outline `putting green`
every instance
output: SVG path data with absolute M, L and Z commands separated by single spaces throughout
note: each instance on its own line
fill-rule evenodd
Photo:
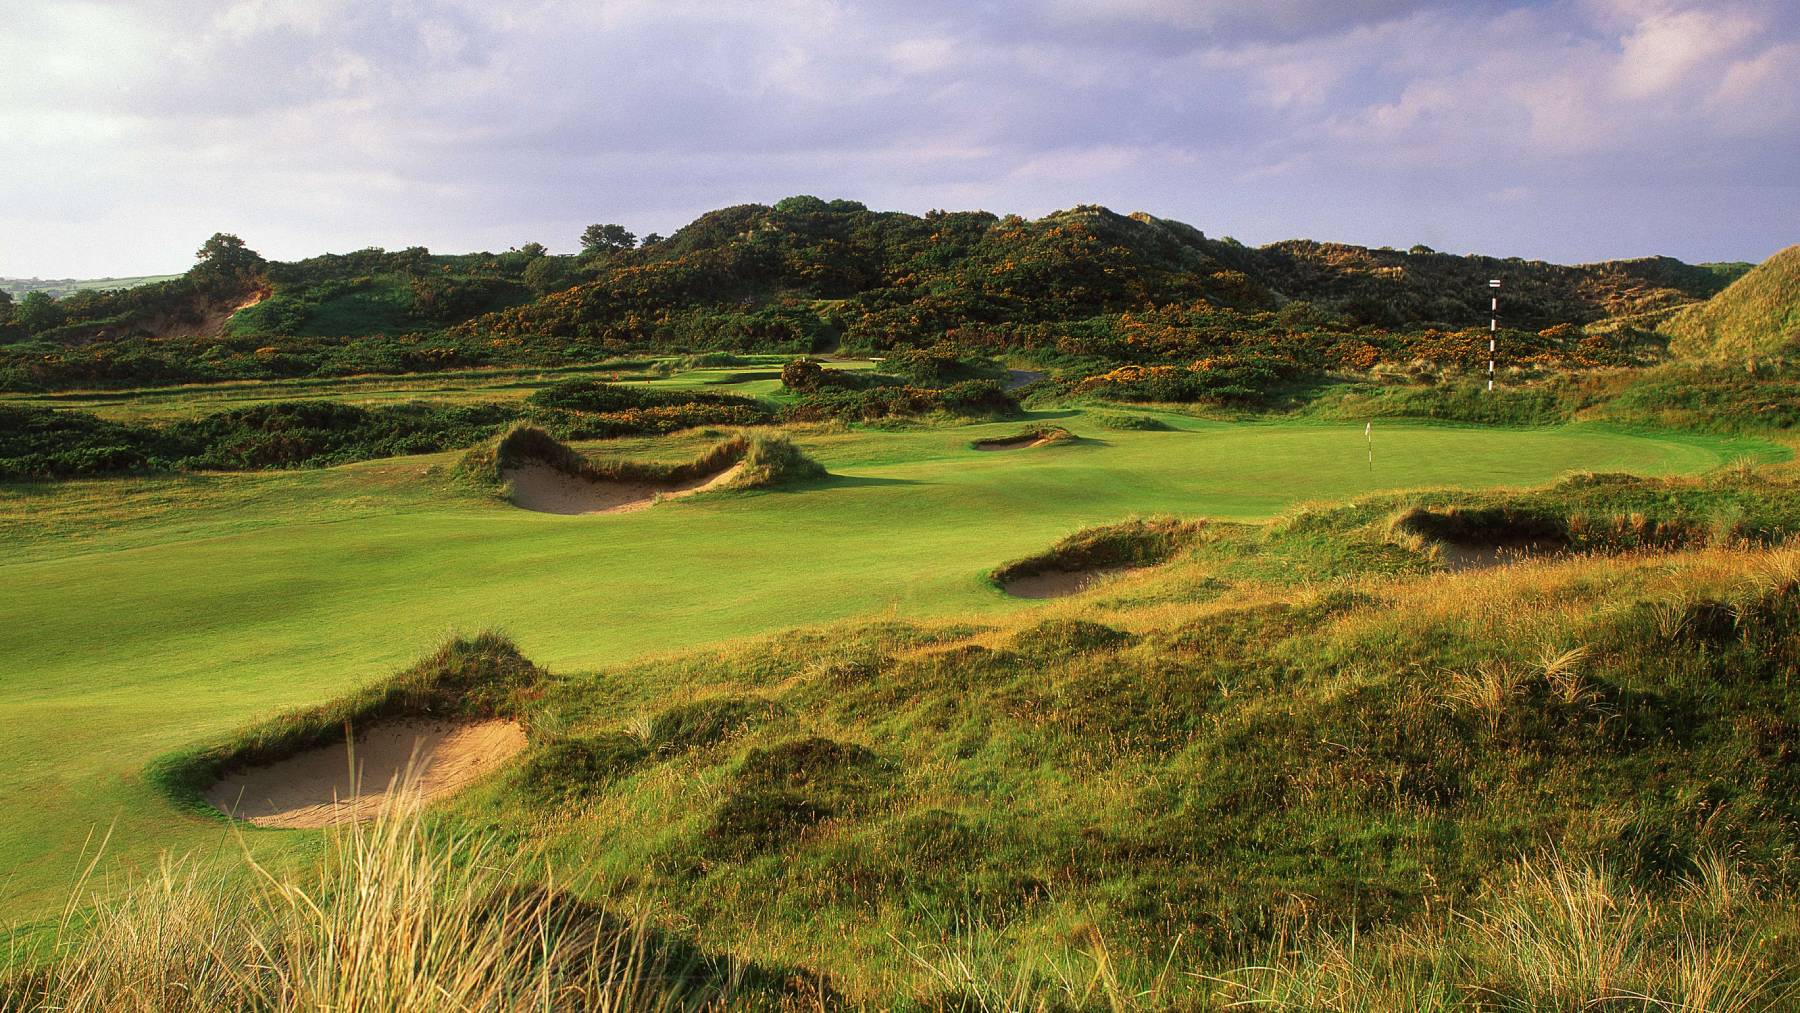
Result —
M 158 754 L 215 738 L 251 719 L 334 695 L 406 664 L 453 631 L 501 627 L 534 659 L 554 669 L 583 669 L 783 628 L 892 612 L 920 616 L 1030 608 L 988 588 L 982 572 L 1084 526 L 1153 512 L 1235 519 L 1265 518 L 1300 500 L 1348 498 L 1384 488 L 1542 483 L 1572 469 L 1670 473 L 1708 470 L 1743 448 L 1723 441 L 1588 429 L 1510 430 L 1377 424 L 1372 470 L 1361 426 L 1233 425 L 1168 416 L 1175 432 L 1107 432 L 1073 412 L 1042 416 L 1089 438 L 1078 444 L 996 453 L 969 450 L 969 440 L 1017 432 L 1017 423 L 917 431 L 802 434 L 798 437 L 837 477 L 799 490 L 705 496 L 622 516 L 570 517 L 534 514 L 460 492 L 441 476 L 453 455 L 383 461 L 317 471 L 0 487 L 0 536 L 10 548 L 0 575 L 0 869 L 0 917 L 33 917 L 60 904 L 88 833 L 115 824 L 112 849 L 133 859 L 218 841 L 222 824 L 175 810 L 140 775 Z M 701 437 L 615 443 L 611 448 L 683 457 Z

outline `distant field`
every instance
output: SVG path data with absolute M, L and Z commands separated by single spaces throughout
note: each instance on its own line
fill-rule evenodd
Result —
M 87 834 L 113 826 L 112 850 L 134 860 L 220 841 L 224 825 L 177 811 L 140 778 L 146 762 L 174 749 L 213 740 L 254 717 L 317 701 L 392 671 L 457 629 L 504 628 L 536 660 L 556 670 L 580 671 L 781 629 L 861 616 L 977 614 L 1034 607 L 1002 596 L 983 580 L 985 571 L 1084 526 L 1145 513 L 1258 521 L 1300 502 L 1406 487 L 1535 484 L 1575 469 L 1659 474 L 1700 472 L 1764 445 L 1580 427 L 1528 431 L 1378 423 L 1373 470 L 1360 426 L 1207 423 L 1167 414 L 1171 432 L 1114 431 L 1073 410 L 1039 415 L 1084 437 L 1081 443 L 998 454 L 970 450 L 969 440 L 1017 432 L 1019 423 L 891 432 L 801 431 L 796 439 L 834 472 L 832 479 L 783 492 L 715 494 L 624 516 L 564 517 L 528 513 L 466 492 L 443 475 L 455 455 L 384 460 L 325 470 L 0 486 L 1 582 L 21 592 L 0 597 L 0 813 L 0 842 L 0 918 L 37 917 L 59 902 Z M 705 437 L 696 435 L 613 443 L 603 449 L 675 459 L 692 453 Z M 281 848 L 290 837 L 257 835 Z
M 177 274 L 165 275 L 91 279 L 42 279 L 0 278 L 0 288 L 16 298 L 33 291 L 43 291 L 58 298 L 75 292 L 91 290 L 114 290 L 173 280 L 183 275 Z

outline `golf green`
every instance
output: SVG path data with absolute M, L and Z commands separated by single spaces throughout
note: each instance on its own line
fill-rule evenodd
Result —
M 146 763 L 171 750 L 211 740 L 252 719 L 335 695 L 410 662 L 453 630 L 504 629 L 531 658 L 553 669 L 595 669 L 646 653 L 675 651 L 781 629 L 880 614 L 927 616 L 1036 607 L 1001 596 L 983 580 L 984 571 L 1082 527 L 1142 513 L 1257 520 L 1305 500 L 1340 500 L 1387 488 L 1539 484 L 1576 469 L 1661 474 L 1706 471 L 1744 448 L 1728 442 L 1580 427 L 1521 431 L 1376 423 L 1371 467 L 1363 426 L 1223 424 L 1166 415 L 1172 431 L 1110 432 L 1076 412 L 1043 415 L 1085 438 L 1073 444 L 988 454 L 969 449 L 971 439 L 1016 432 L 1018 423 L 888 432 L 799 432 L 797 441 L 829 467 L 835 477 L 792 490 L 702 496 L 628 515 L 571 517 L 531 513 L 463 491 L 444 475 L 454 455 L 387 460 L 316 471 L 0 486 L 0 534 L 10 549 L 0 567 L 0 869 L 0 918 L 35 918 L 61 903 L 88 834 L 113 827 L 111 853 L 137 859 L 218 841 L 224 824 L 175 809 L 141 778 Z M 671 440 L 614 442 L 605 449 L 681 457 L 701 444 L 693 435 Z

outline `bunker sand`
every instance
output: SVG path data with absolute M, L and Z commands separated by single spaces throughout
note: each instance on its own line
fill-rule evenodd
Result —
M 1137 572 L 1145 567 L 1111 567 L 1091 570 L 1048 570 L 1015 578 L 1004 583 L 1003 590 L 1014 597 L 1030 599 L 1053 599 L 1078 594 L 1114 577 Z
M 676 499 L 719 488 L 728 484 L 740 474 L 743 465 L 734 465 L 717 473 L 681 483 L 661 483 L 637 481 L 599 481 L 573 475 L 545 464 L 528 463 L 502 473 L 512 487 L 511 501 L 523 509 L 565 515 L 607 514 L 626 513 L 646 509 L 660 500 Z
M 1046 436 L 1027 435 L 1001 439 L 981 440 L 973 444 L 973 449 L 986 452 L 1003 451 L 1033 448 L 1056 442 L 1055 438 Z
M 505 763 L 526 747 L 526 736 L 518 722 L 501 719 L 465 722 L 414 719 L 383 724 L 358 733 L 351 748 L 342 743 L 307 751 L 269 765 L 237 771 L 209 788 L 205 800 L 222 811 L 259 826 L 277 828 L 315 828 L 372 818 L 386 806 L 397 804 L 418 805 L 457 791 Z

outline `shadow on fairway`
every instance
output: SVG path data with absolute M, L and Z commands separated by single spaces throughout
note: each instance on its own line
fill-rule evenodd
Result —
M 826 479 L 792 486 L 780 491 L 825 491 L 834 489 L 887 486 L 912 486 L 934 484 L 914 479 L 888 478 L 864 476 L 832 475 Z

